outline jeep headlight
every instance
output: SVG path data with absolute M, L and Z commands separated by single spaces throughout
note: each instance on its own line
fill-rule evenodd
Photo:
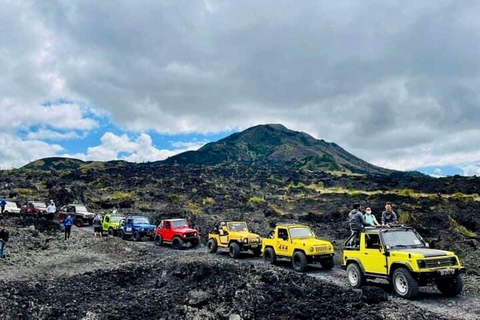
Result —
M 248 238 L 244 238 L 246 239 L 243 239 L 243 243 L 246 243 L 244 244 L 248 243 Z
M 183 234 L 182 237 L 185 238 L 186 238 L 187 234 Z
M 419 268 L 426 268 L 427 264 L 426 266 L 426 261 L 424 260 L 418 260 L 417 263 Z

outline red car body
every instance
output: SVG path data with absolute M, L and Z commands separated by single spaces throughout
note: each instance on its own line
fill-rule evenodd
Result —
M 191 228 L 186 220 L 187 219 L 168 219 L 162 221 L 160 225 L 156 228 L 154 232 L 154 236 L 155 244 L 159 246 L 165 243 L 171 244 L 174 249 L 180 249 L 184 246 L 182 245 L 190 243 L 191 247 L 195 247 L 199 245 L 200 241 L 200 236 L 198 230 Z

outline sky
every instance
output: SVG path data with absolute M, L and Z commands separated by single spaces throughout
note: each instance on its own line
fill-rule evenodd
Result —
M 291 129 L 306 132 L 317 138 L 336 143 L 357 156 L 376 165 L 399 170 L 418 170 L 435 176 L 454 175 L 480 175 L 480 19 L 480 1 L 373 1 L 249 1 L 175 0 L 130 1 L 58 0 L 44 1 L 0 0 L 0 108 L 2 123 L 0 127 L 0 167 L 4 169 L 22 166 L 35 159 L 52 156 L 65 156 L 88 160 L 122 159 L 135 162 L 156 161 L 187 150 L 194 150 L 207 143 L 257 124 L 281 123 Z

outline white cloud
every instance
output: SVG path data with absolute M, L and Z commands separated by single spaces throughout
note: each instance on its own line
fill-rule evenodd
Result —
M 16 136 L 10 134 L 0 133 L 0 141 L 2 141 L 2 156 L 0 162 L 0 167 L 3 169 L 8 169 L 14 167 L 20 167 L 32 161 L 42 158 L 56 155 L 64 149 L 59 144 L 53 144 L 51 145 L 42 141 L 36 140 L 23 140 Z
M 80 135 L 80 134 L 74 131 L 61 132 L 45 129 L 38 129 L 40 130 L 29 132 L 27 135 L 27 139 L 32 140 L 68 140 L 79 139 L 84 138 L 84 135 Z
M 470 165 L 468 165 L 461 168 L 463 172 L 463 175 L 468 176 L 480 176 L 480 166 L 472 164 Z
M 101 143 L 100 145 L 88 148 L 85 154 L 78 153 L 80 154 L 66 155 L 69 156 L 85 160 L 97 160 L 106 161 L 119 159 L 134 162 L 142 162 L 163 160 L 169 157 L 182 152 L 190 150 L 194 150 L 201 145 L 183 145 L 178 148 L 172 150 L 164 149 L 158 149 L 153 143 L 151 137 L 147 134 L 143 133 L 136 137 L 131 137 L 127 134 L 117 135 L 108 131 L 101 138 Z

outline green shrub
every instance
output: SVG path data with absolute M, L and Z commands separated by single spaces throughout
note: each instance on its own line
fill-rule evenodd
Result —
M 168 200 L 173 203 L 175 203 L 179 201 L 180 199 L 179 195 L 177 194 L 172 194 L 168 196 Z
M 409 197 L 413 197 L 415 194 L 414 190 L 409 188 L 406 188 L 399 191 L 399 193 L 400 195 Z
M 115 192 L 112 197 L 112 200 L 117 201 L 122 201 L 129 200 L 134 196 L 134 192 L 125 192 L 117 191 L 119 192 Z
M 254 196 L 250 198 L 248 202 L 249 204 L 253 204 L 254 205 L 263 203 L 266 201 L 261 197 Z
M 399 224 L 406 224 L 410 223 L 412 219 L 411 215 L 407 212 L 399 212 L 398 221 Z
M 470 230 L 469 230 L 464 226 L 459 223 L 454 219 L 450 217 L 450 220 L 455 230 L 456 230 L 464 236 L 470 238 L 477 238 L 477 234 L 474 232 Z
M 464 196 L 466 195 L 461 192 L 455 192 L 453 195 L 454 198 L 459 199 L 466 197 Z
M 215 203 L 215 199 L 211 197 L 205 197 L 207 198 L 203 199 L 202 203 L 204 204 L 202 205 L 214 205 Z

